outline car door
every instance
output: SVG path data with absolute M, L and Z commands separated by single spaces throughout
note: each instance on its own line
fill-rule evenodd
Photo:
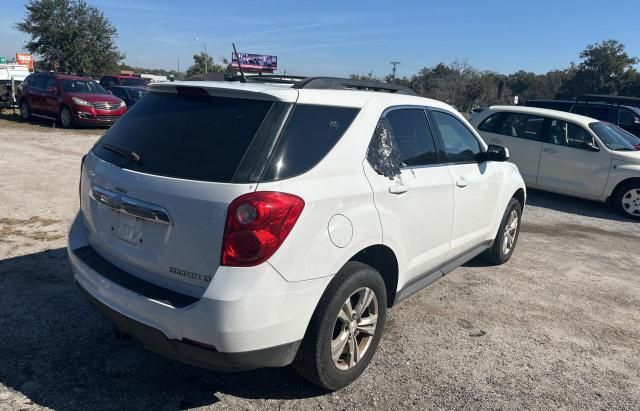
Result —
M 454 182 L 454 222 L 451 239 L 450 260 L 480 247 L 486 247 L 495 231 L 495 225 L 497 209 L 497 200 L 500 192 L 501 180 L 495 168 L 495 164 L 482 160 L 482 145 L 476 135 L 459 118 L 448 112 L 437 110 L 431 110 L 430 115 L 436 127 L 437 133 L 446 156 L 447 168 Z
M 43 100 L 43 105 L 42 109 L 50 115 L 57 115 L 58 109 L 58 94 L 57 83 L 54 77 L 47 77 L 47 79 L 44 87 Z
M 547 190 L 590 198 L 598 198 L 604 190 L 608 178 L 611 165 L 611 157 L 607 150 L 599 148 L 591 132 L 576 124 L 567 121 L 551 118 L 547 118 L 544 132 L 544 139 L 537 185 Z
M 45 106 L 44 101 L 44 87 L 46 84 L 46 77 L 43 75 L 36 75 L 30 83 L 29 94 L 28 102 L 30 106 L 32 112 L 37 113 L 42 112 Z
M 631 133 L 637 136 L 640 136 L 640 116 L 628 108 L 621 107 L 618 114 L 617 124 L 622 128 Z M 616 124 L 616 122 L 613 123 Z
M 385 112 L 378 123 L 364 163 L 364 170 L 374 192 L 374 201 L 379 213 L 383 232 L 383 242 L 396 250 L 404 277 L 399 280 L 399 287 L 411 280 L 438 269 L 445 261 L 449 252 L 449 243 L 453 221 L 453 182 L 450 174 L 440 162 L 433 135 L 424 109 L 419 107 L 392 108 Z
M 489 117 L 480 124 L 478 128 L 486 142 L 503 146 L 509 149 L 510 161 L 517 165 L 526 184 L 531 185 L 536 184 L 541 153 L 542 151 L 541 132 L 544 120 L 542 116 L 523 113 L 501 112 Z

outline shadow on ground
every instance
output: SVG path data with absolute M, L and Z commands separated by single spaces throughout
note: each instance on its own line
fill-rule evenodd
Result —
M 626 222 L 639 222 L 626 217 L 613 208 L 611 205 L 594 201 L 585 200 L 548 192 L 541 191 L 532 189 L 528 189 L 527 196 L 527 205 L 532 206 L 550 209 L 562 212 L 595 218 L 603 219 Z
M 323 395 L 322 391 L 298 377 L 291 368 L 258 370 L 238 373 L 218 373 L 181 364 L 148 352 L 134 342 L 123 342 L 115 337 L 110 325 L 84 298 L 74 284 L 67 260 L 66 249 L 60 248 L 0 261 L 0 340 L 0 383 L 21 392 L 36 404 L 56 409 L 159 409 L 181 409 L 209 405 L 218 402 L 220 394 L 256 399 L 284 399 L 305 398 Z
M 24 129 L 32 129 L 43 132 L 61 130 L 65 130 L 58 125 L 56 121 L 49 119 L 38 117 L 32 117 L 28 120 L 24 120 L 20 115 L 20 109 L 11 110 L 13 109 L 0 109 L 0 121 L 4 120 L 8 126 Z M 77 126 L 69 130 L 70 131 L 80 132 L 84 134 L 92 134 L 101 133 L 108 128 L 106 127 L 91 127 Z

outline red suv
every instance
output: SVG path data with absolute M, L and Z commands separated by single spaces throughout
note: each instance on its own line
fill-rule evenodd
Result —
M 56 119 L 63 127 L 68 128 L 76 125 L 109 126 L 119 119 L 127 110 L 126 104 L 121 99 L 110 94 L 96 82 L 87 78 L 77 76 L 55 73 L 35 73 L 28 76 L 20 87 L 20 93 L 19 97 L 21 114 L 26 121 L 32 116 Z

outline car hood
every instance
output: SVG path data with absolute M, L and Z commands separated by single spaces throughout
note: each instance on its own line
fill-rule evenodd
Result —
M 613 151 L 612 154 L 613 159 L 622 162 L 637 164 L 640 164 L 640 150 L 635 151 Z
M 77 97 L 87 101 L 91 103 L 106 102 L 112 103 L 119 104 L 121 100 L 117 97 L 110 94 L 100 94 L 78 93 L 64 93 L 70 97 Z

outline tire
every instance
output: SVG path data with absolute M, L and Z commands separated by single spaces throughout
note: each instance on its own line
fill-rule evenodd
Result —
M 617 189 L 613 199 L 613 205 L 625 216 L 633 219 L 640 220 L 640 180 L 632 180 L 623 184 Z
M 512 198 L 508 204 L 499 229 L 492 246 L 487 252 L 483 254 L 484 259 L 493 264 L 498 265 L 506 263 L 511 257 L 516 246 L 521 226 L 522 210 L 522 206 L 517 199 Z
M 74 120 L 72 114 L 70 110 L 67 106 L 63 106 L 60 111 L 58 115 L 58 123 L 64 128 L 70 128 L 74 126 Z
M 22 99 L 20 106 L 20 113 L 23 120 L 27 121 L 31 118 L 31 114 L 30 107 L 26 100 Z
M 387 303 L 387 295 L 384 282 L 380 274 L 370 266 L 357 262 L 348 262 L 339 272 L 327 288 L 314 313 L 293 364 L 296 371 L 303 377 L 326 390 L 335 391 L 348 385 L 358 378 L 367 367 L 379 344 L 384 328 Z M 349 307 L 347 303 L 348 299 L 353 311 L 361 311 L 361 317 L 350 317 L 351 321 L 346 323 L 344 314 Z M 360 310 L 359 302 L 363 300 L 371 301 L 365 310 Z M 350 354 L 355 347 L 359 347 L 360 358 Z M 332 346 L 336 347 L 336 359 L 332 354 Z

